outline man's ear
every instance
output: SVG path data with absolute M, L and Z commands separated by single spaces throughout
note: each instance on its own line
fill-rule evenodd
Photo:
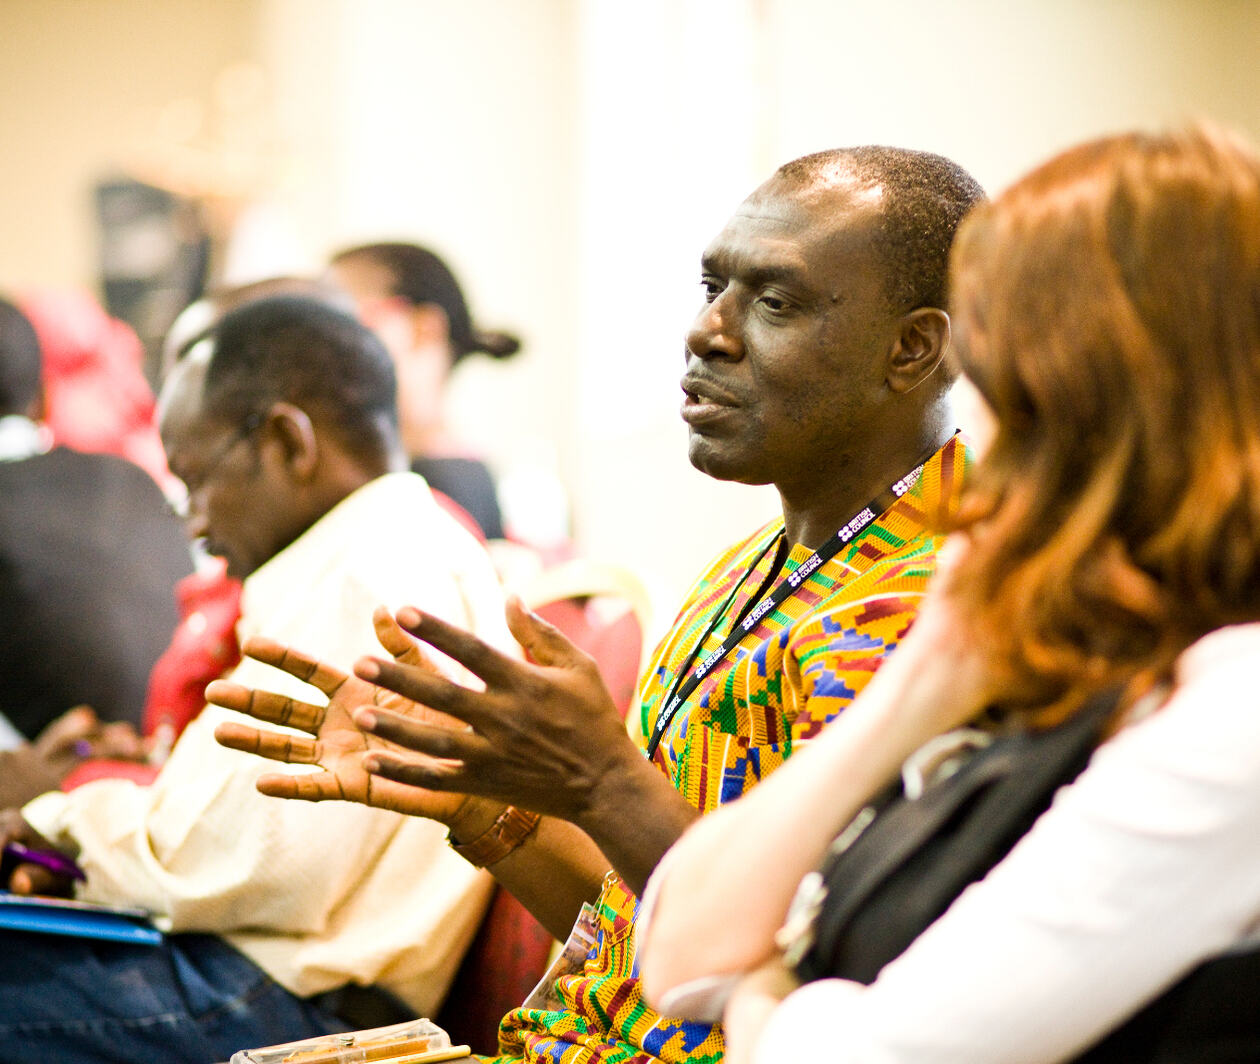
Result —
M 899 334 L 889 355 L 887 381 L 889 388 L 896 393 L 909 393 L 929 377 L 943 361 L 949 348 L 951 331 L 949 315 L 939 308 L 924 307 L 911 311 L 901 319 Z
M 310 480 L 318 467 L 319 447 L 316 431 L 308 414 L 300 408 L 287 402 L 280 401 L 273 404 L 269 410 L 262 428 L 265 437 L 269 437 L 279 448 L 281 457 L 291 476 L 300 481 Z

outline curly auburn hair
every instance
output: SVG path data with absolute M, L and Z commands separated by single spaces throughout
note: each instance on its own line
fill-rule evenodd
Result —
M 972 545 L 949 585 L 961 615 L 1009 680 L 1010 704 L 1043 725 L 1064 717 L 1103 686 L 1124 685 L 1130 698 L 1171 675 L 1174 659 L 1191 643 L 1216 627 L 1260 618 L 1260 155 L 1223 130 L 1202 126 L 1166 135 L 1124 134 L 1075 147 L 1041 166 L 966 220 L 955 243 L 950 276 L 959 362 L 997 416 L 997 434 L 964 495 L 958 526 L 970 532 Z

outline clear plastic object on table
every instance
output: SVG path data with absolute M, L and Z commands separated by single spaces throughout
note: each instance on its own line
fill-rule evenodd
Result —
M 362 1061 L 377 1064 L 418 1064 L 458 1059 L 470 1055 L 468 1045 L 452 1046 L 448 1034 L 428 1019 L 419 1019 L 399 1024 L 371 1029 L 317 1037 L 269 1047 L 239 1051 L 231 1057 L 230 1064 L 357 1064 Z

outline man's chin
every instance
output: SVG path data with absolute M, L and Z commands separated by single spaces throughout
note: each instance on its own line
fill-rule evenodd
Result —
M 711 478 L 721 481 L 742 483 L 750 485 L 763 485 L 771 482 L 762 475 L 746 457 L 716 445 L 710 440 L 693 432 L 689 440 L 688 456 L 693 467 Z

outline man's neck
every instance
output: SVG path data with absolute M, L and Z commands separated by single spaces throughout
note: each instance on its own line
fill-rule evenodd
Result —
M 942 424 L 906 445 L 887 449 L 863 463 L 848 461 L 843 469 L 830 471 L 821 468 L 813 477 L 811 484 L 793 485 L 775 485 L 779 490 L 788 542 L 816 549 L 844 525 L 947 442 L 954 430 Z

